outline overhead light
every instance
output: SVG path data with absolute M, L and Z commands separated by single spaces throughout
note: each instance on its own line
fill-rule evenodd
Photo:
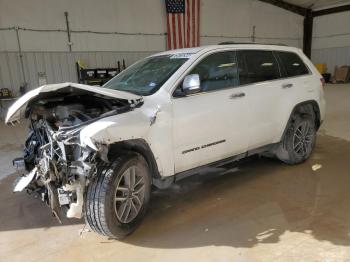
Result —
M 225 63 L 227 64 L 222 64 L 218 66 L 219 68 L 224 67 L 230 67 L 236 65 L 236 63 Z
M 261 64 L 261 66 L 273 66 L 273 63 L 269 62 Z

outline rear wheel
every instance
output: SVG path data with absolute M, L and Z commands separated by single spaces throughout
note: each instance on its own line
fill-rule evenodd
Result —
M 295 114 L 292 118 L 287 131 L 282 140 L 276 153 L 277 157 L 284 162 L 288 164 L 297 164 L 303 162 L 308 159 L 312 152 L 314 148 L 316 139 L 316 129 L 313 114 Z
M 117 158 L 110 166 L 104 166 L 99 168 L 99 173 L 94 181 L 88 186 L 85 209 L 85 219 L 88 225 L 96 232 L 110 237 L 119 239 L 123 238 L 134 231 L 141 222 L 146 213 L 150 197 L 151 182 L 149 169 L 146 160 L 140 155 L 131 155 Z

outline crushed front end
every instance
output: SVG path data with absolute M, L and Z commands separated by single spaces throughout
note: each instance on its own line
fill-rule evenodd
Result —
M 27 106 L 26 117 L 30 119 L 29 131 L 24 150 L 24 156 L 13 161 L 16 167 L 23 166 L 25 170 L 15 186 L 14 191 L 21 191 L 25 189 L 29 194 L 36 194 L 43 201 L 49 205 L 53 213 L 59 219 L 65 211 L 67 218 L 81 218 L 83 213 L 84 195 L 88 184 L 97 173 L 97 166 L 103 162 L 108 162 L 106 155 L 105 145 L 100 144 L 98 149 L 83 145 L 80 140 L 80 131 L 91 123 L 106 117 L 130 111 L 135 105 L 121 99 L 103 97 L 99 95 L 82 92 L 58 93 L 52 96 L 38 97 Z
M 54 130 L 46 119 L 42 119 L 35 121 L 31 121 L 30 133 L 25 145 L 23 161 L 26 170 L 30 172 L 34 170 L 35 173 L 32 181 L 26 187 L 27 193 L 35 193 L 39 195 L 41 199 L 49 205 L 57 218 L 59 218 L 59 210 L 61 207 L 68 208 L 67 217 L 75 217 L 80 218 L 82 213 L 83 199 L 84 190 L 88 182 L 89 178 L 93 177 L 96 172 L 96 162 L 97 152 L 88 147 L 81 147 L 79 139 L 79 134 L 82 126 L 77 127 L 70 130 Z

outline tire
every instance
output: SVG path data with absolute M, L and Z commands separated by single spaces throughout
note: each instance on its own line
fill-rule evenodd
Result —
M 276 155 L 280 160 L 288 164 L 292 165 L 301 163 L 308 159 L 312 152 L 314 148 L 316 141 L 316 131 L 315 122 L 313 114 L 295 114 L 292 118 L 290 122 L 287 130 L 277 150 Z
M 141 223 L 146 213 L 149 204 L 151 184 L 151 178 L 149 168 L 144 158 L 141 155 L 135 154 L 119 157 L 111 165 L 101 165 L 98 169 L 98 173 L 95 179 L 88 186 L 84 211 L 85 220 L 92 230 L 100 234 L 116 239 L 120 239 L 124 238 L 135 230 Z

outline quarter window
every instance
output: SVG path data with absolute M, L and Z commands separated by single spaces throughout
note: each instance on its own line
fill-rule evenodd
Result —
M 259 82 L 277 79 L 280 78 L 280 73 L 278 65 L 276 60 L 272 52 L 272 51 L 245 50 L 244 50 L 240 51 L 237 51 L 237 55 L 238 67 L 240 83 L 241 85 Z
M 234 52 L 221 52 L 210 55 L 197 64 L 193 70 L 188 74 L 197 74 L 200 76 L 201 86 L 202 91 L 204 92 L 223 89 L 225 88 L 237 86 L 239 83 L 237 69 L 237 65 Z
M 309 73 L 308 69 L 301 59 L 297 54 L 289 52 L 276 52 L 285 71 L 286 76 L 289 77 L 304 75 Z

